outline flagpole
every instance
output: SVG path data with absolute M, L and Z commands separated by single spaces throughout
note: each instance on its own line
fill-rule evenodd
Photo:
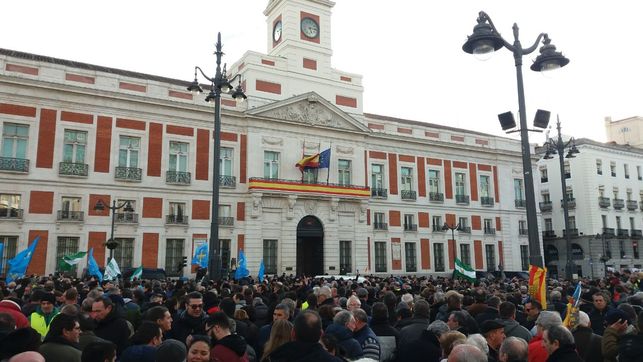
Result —
M 330 161 L 330 157 L 329 156 L 329 161 L 327 171 L 327 182 L 326 180 L 327 186 L 329 183 L 330 167 L 331 163 Z M 330 142 L 329 148 L 331 153 L 331 158 L 332 156 L 332 142 Z
M 304 181 L 304 172 L 305 168 L 300 168 L 301 176 L 301 182 L 303 185 Z M 302 160 L 305 156 L 305 139 L 302 144 Z

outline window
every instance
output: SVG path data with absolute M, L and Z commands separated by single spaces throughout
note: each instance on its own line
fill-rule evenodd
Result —
M 466 177 L 465 173 L 456 172 L 455 175 L 455 183 L 456 187 L 455 192 L 456 196 L 462 196 L 466 195 Z
M 186 204 L 177 202 L 169 202 L 169 208 L 168 223 L 187 223 L 187 216 L 185 215 L 186 209 Z
M 617 229 L 621 229 L 622 228 L 621 225 L 621 218 L 620 216 L 616 216 L 616 227 Z
M 444 254 L 444 245 L 441 243 L 435 243 L 434 246 L 434 259 L 435 271 L 437 272 L 441 272 L 445 271 Z
M 3 127 L 2 150 L 1 157 L 24 159 L 28 158 L 26 152 L 27 151 L 28 131 L 28 126 L 24 125 L 9 123 L 5 123 Z
M 635 221 L 634 217 L 630 217 L 629 219 L 630 223 L 630 228 L 631 230 L 635 229 Z
M 564 175 L 566 179 L 571 178 L 571 170 L 569 161 L 565 161 L 564 164 Z
M 629 179 L 629 166 L 628 164 L 624 164 L 624 175 L 626 179 Z
M 523 180 L 521 179 L 514 179 L 514 188 L 515 200 L 519 201 L 523 201 L 524 199 L 524 195 Z
M 15 258 L 18 240 L 18 236 L 6 236 L 0 235 L 0 242 L 3 246 L 0 255 L 0 273 L 6 276 L 6 273 L 9 269 L 8 260 Z
M 374 222 L 374 229 L 379 230 L 386 230 L 387 228 L 385 216 L 385 213 L 379 212 L 374 212 L 373 216 Z
M 277 240 L 271 239 L 264 239 L 263 242 L 263 258 L 265 270 L 266 274 L 277 274 Z
M 406 243 L 405 244 L 405 256 L 406 268 L 406 272 L 416 272 L 417 270 L 417 264 L 416 247 L 416 243 L 412 242 L 408 242 Z
M 639 259 L 639 254 L 638 241 L 632 241 L 633 254 L 633 258 L 635 259 Z
M 231 241 L 228 239 L 221 239 L 219 240 L 220 248 L 220 252 L 222 263 L 221 268 L 227 271 L 228 270 L 230 269 L 230 261 L 231 263 L 230 256 L 231 258 L 230 251 L 230 247 Z M 205 239 L 204 242 L 208 242 Z
M 375 272 L 387 272 L 387 265 L 386 246 L 386 242 L 375 242 Z
M 525 220 L 519 220 L 519 235 L 527 235 L 528 233 L 527 224 Z
M 434 215 L 433 217 L 432 215 L 432 223 L 433 231 L 442 231 L 442 225 L 441 216 Z
M 401 170 L 401 191 L 412 191 L 413 189 L 412 185 L 413 183 L 413 177 L 412 168 L 408 167 L 402 167 Z
M 264 151 L 264 178 L 277 179 L 279 178 L 279 153 L 271 151 Z
M 632 192 L 631 190 L 627 190 L 626 192 L 627 198 L 628 201 L 632 201 L 633 200 L 632 197 Z
M 124 136 L 120 136 L 119 147 L 119 153 L 118 166 L 121 167 L 138 168 L 139 155 L 140 147 L 140 138 L 136 137 Z
M 169 171 L 182 172 L 187 172 L 188 166 L 188 143 L 171 141 L 170 144 L 169 169 Z
M 460 244 L 460 254 L 461 260 L 463 263 L 471 266 L 471 261 L 470 246 L 471 245 L 467 244 L 462 243 L 464 244 Z
M 117 263 L 121 270 L 124 268 L 129 268 L 133 267 L 132 259 L 134 252 L 134 238 L 117 238 L 114 240 L 118 243 L 118 247 L 114 251 L 114 257 Z
M 220 167 L 219 171 L 221 176 L 233 176 L 233 162 L 234 148 L 222 147 L 220 150 L 220 163 L 219 167 Z
M 551 202 L 550 195 L 549 193 L 542 193 L 542 196 L 543 202 L 547 203 Z
M 572 229 L 576 229 L 576 227 L 575 216 L 569 216 L 568 219 L 569 228 Z
M 117 206 L 129 204 L 133 211 L 125 211 L 126 206 L 116 210 L 115 219 L 116 222 L 131 222 L 135 223 L 138 222 L 138 216 L 135 212 L 136 208 L 136 200 L 131 200 L 117 199 Z
M 82 220 L 81 202 L 81 198 L 77 197 L 62 197 L 60 216 L 59 214 L 59 220 Z
M 352 272 L 351 245 L 351 241 L 344 240 L 340 240 L 340 271 L 341 275 L 346 275 Z
M 351 160 L 339 159 L 338 162 L 338 184 L 346 186 L 351 185 Z
M 612 177 L 616 177 L 616 166 L 615 162 L 610 162 L 610 169 L 611 175 Z
M 485 233 L 491 233 L 494 231 L 495 231 L 493 227 L 493 220 L 491 219 L 484 219 L 483 221 L 484 229 Z
M 596 159 L 596 171 L 597 175 L 601 175 L 603 174 L 602 165 L 602 160 L 598 159 Z
M 377 189 L 383 189 L 384 187 L 384 169 L 383 165 L 379 164 L 372 164 L 371 167 L 371 182 L 372 188 Z
M 17 194 L 0 194 L 0 218 L 17 218 L 22 217 L 22 211 L 20 208 L 21 199 L 21 195 Z
M 87 139 L 87 132 L 74 130 L 65 130 L 64 135 L 64 139 L 63 162 L 70 163 L 84 163 L 85 159 L 85 155 Z
M 607 220 L 607 216 L 605 215 L 601 215 L 602 225 L 603 228 L 607 228 L 608 227 Z
M 303 182 L 311 184 L 313 184 L 317 183 L 318 168 L 304 168 L 303 171 L 302 176 Z
M 638 166 L 636 166 L 637 173 L 637 177 L 639 181 L 642 180 L 643 180 L 643 175 L 641 166 L 636 165 Z
M 520 245 L 521 265 L 521 270 L 526 271 L 529 269 L 529 258 L 528 245 Z
M 545 231 L 551 231 L 553 230 L 553 226 L 552 219 L 550 218 L 546 218 L 544 219 L 545 223 Z
M 440 171 L 436 170 L 429 170 L 429 192 L 432 193 L 440 193 Z
M 414 222 L 414 215 L 412 214 L 404 214 L 404 230 L 407 231 L 415 231 L 417 230 L 417 226 Z
M 487 270 L 495 270 L 496 265 L 495 254 L 495 249 L 494 245 L 485 245 L 485 252 L 486 256 Z
M 490 180 L 489 176 L 484 175 L 480 175 L 480 186 L 479 188 L 481 197 L 491 197 L 490 188 Z
M 466 231 L 466 230 L 469 226 L 468 217 L 459 217 L 458 219 L 458 223 L 461 229 L 463 229 L 460 231 Z
M 566 196 L 568 201 L 574 201 L 574 198 L 573 189 L 572 189 L 568 187 L 566 191 Z
M 174 277 L 181 276 L 183 271 L 182 264 L 184 253 L 184 239 L 166 239 L 166 246 L 165 269 L 167 276 Z
M 546 167 L 542 167 L 544 168 L 540 168 L 541 178 L 541 182 L 544 183 L 548 182 L 548 172 Z
M 230 226 L 234 225 L 234 220 L 232 216 L 231 210 L 231 206 L 229 205 L 219 205 L 218 215 L 219 225 L 226 226 Z
M 56 263 L 60 269 L 60 263 L 63 256 L 73 254 L 78 252 L 79 237 L 58 237 L 57 241 L 56 256 Z M 73 265 L 67 269 L 71 274 L 76 274 L 77 269 L 77 265 Z

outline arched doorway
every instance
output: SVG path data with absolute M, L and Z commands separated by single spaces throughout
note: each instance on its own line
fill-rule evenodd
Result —
M 297 227 L 297 274 L 304 274 L 310 276 L 319 275 L 323 274 L 323 227 L 318 218 L 309 215 L 301 219 Z

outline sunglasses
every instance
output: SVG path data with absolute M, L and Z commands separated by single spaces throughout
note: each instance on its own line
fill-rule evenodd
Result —
M 194 305 L 189 305 L 190 308 L 194 310 L 201 309 L 203 308 L 203 304 L 192 304 Z

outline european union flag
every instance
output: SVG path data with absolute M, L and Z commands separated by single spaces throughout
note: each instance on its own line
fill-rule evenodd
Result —
M 203 268 L 207 268 L 208 260 L 208 243 L 202 243 L 200 246 L 195 249 L 195 251 L 191 264 L 193 265 L 197 265 Z
M 93 256 L 93 249 L 92 247 L 89 251 L 88 256 L 88 273 L 90 276 L 94 276 L 98 278 L 101 283 L 103 279 L 103 276 L 95 259 Z
M 39 236 L 34 239 L 34 240 L 30 246 L 26 249 L 19 253 L 12 259 L 8 261 L 9 269 L 7 273 L 6 282 L 7 284 L 12 281 L 24 276 L 27 268 L 32 258 L 34 252 L 39 240 Z
M 247 263 L 245 255 L 242 249 L 239 252 L 239 264 L 235 272 L 235 277 L 234 275 L 235 280 L 238 280 L 242 278 L 246 277 L 250 274 L 248 269 L 247 268 Z
M 262 258 L 260 265 L 258 274 L 258 278 L 259 282 L 263 282 L 265 272 L 265 268 L 263 259 Z
M 330 148 L 323 151 L 319 154 L 319 163 L 318 168 L 329 168 L 330 164 L 331 153 L 331 149 Z

